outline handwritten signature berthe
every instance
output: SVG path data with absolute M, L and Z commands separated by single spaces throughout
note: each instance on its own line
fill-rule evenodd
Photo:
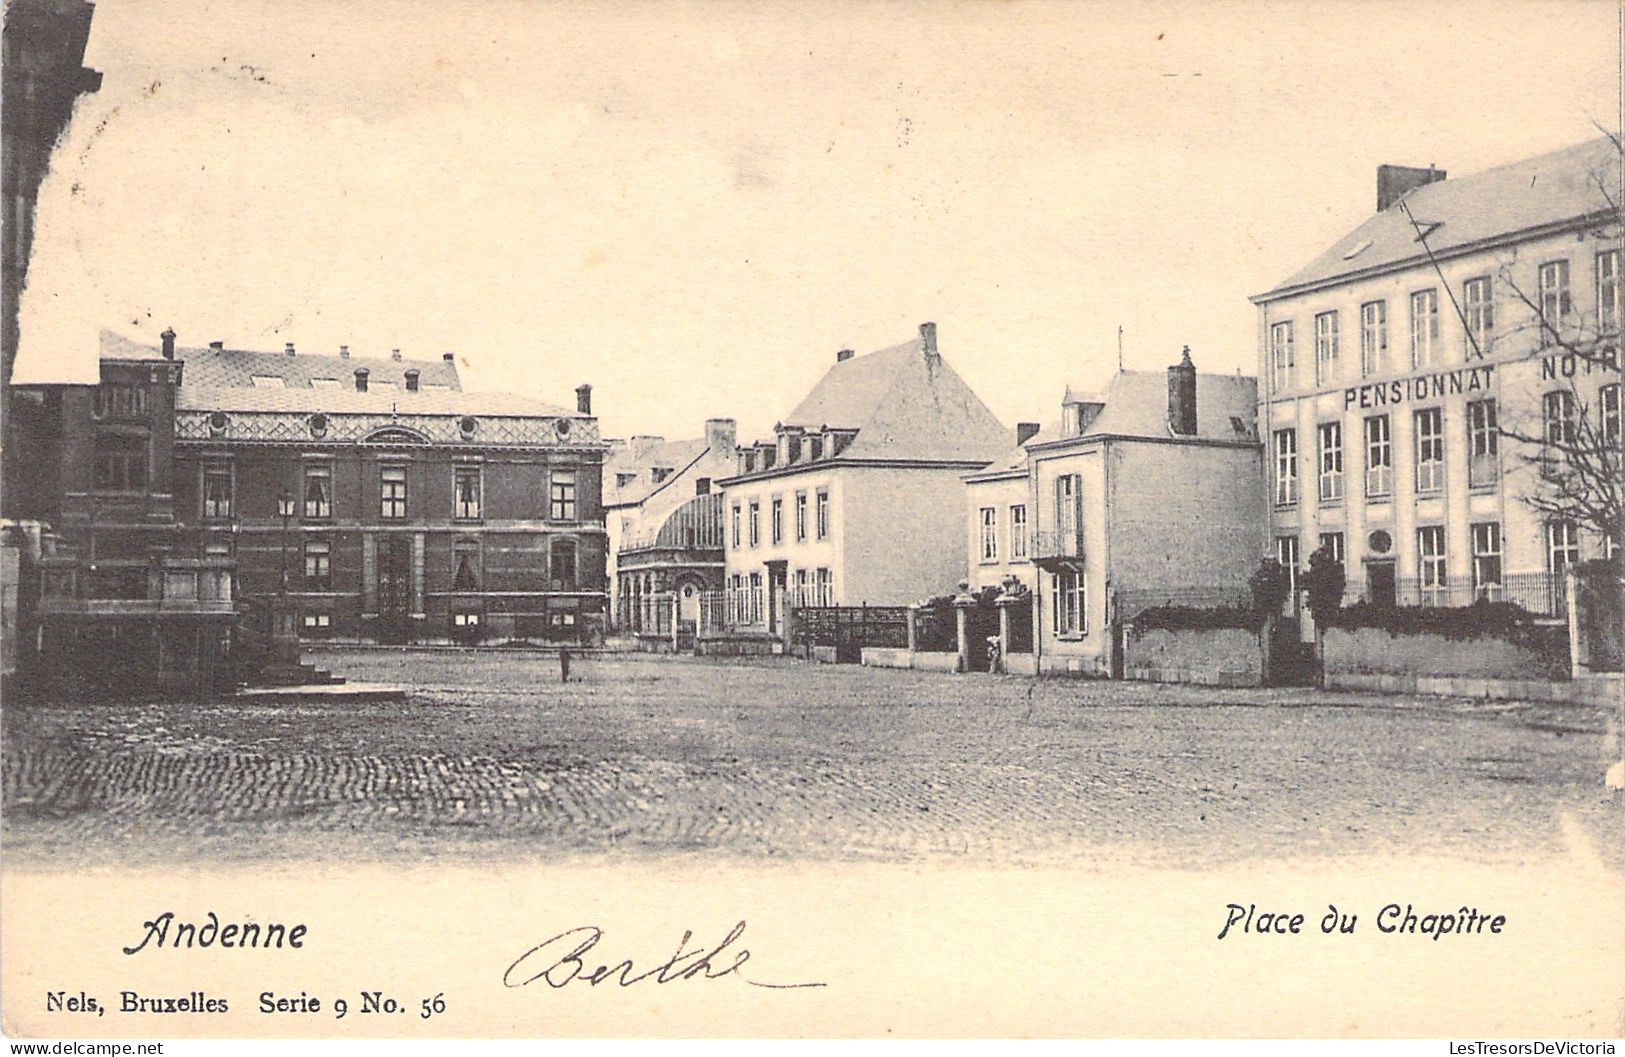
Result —
M 748 926 L 741 919 L 715 947 L 689 947 L 693 932 L 685 930 L 674 954 L 658 964 L 640 971 L 631 958 L 611 963 L 599 960 L 603 955 L 587 958 L 605 935 L 601 928 L 589 925 L 568 929 L 528 949 L 509 966 L 502 978 L 508 988 L 519 988 L 540 982 L 558 990 L 576 982 L 596 986 L 610 982 L 626 988 L 649 980 L 659 985 L 692 978 L 713 979 L 734 976 L 752 986 L 777 989 L 817 988 L 827 986 L 822 982 L 770 983 L 750 978 L 740 971 L 752 955 L 750 949 L 734 946 Z

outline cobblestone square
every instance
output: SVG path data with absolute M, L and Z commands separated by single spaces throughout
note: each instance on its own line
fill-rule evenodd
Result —
M 1260 857 L 1440 853 L 1484 862 L 1537 861 L 1581 843 L 1617 868 L 1625 857 L 1625 806 L 1602 783 L 1611 750 L 1607 716 L 1596 708 L 1276 690 L 1221 690 L 1141 684 L 944 675 L 771 660 L 734 662 L 634 655 L 577 656 L 572 683 L 560 684 L 557 658 L 532 652 L 376 650 L 322 652 L 316 659 L 353 679 L 412 686 L 405 703 L 43 705 L 5 709 L 4 837 L 12 862 L 117 863 L 321 858 L 375 861 L 717 853 L 747 858 L 1032 863 L 1075 861 L 1098 851 L 1155 863 L 1203 866 Z

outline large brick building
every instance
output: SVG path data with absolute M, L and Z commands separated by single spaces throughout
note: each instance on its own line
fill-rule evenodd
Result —
M 1620 378 L 1617 349 L 1621 310 L 1619 217 L 1605 190 L 1620 186 L 1620 151 L 1606 137 L 1456 180 L 1430 169 L 1379 168 L 1377 212 L 1276 288 L 1257 296 L 1260 370 L 1259 420 L 1269 452 L 1268 519 L 1274 552 L 1289 569 L 1300 569 L 1314 549 L 1325 544 L 1346 563 L 1349 597 L 1390 604 L 1464 605 L 1480 598 L 1512 601 L 1555 619 L 1563 614 L 1562 573 L 1571 564 L 1603 554 L 1611 542 L 1574 521 L 1540 515 L 1525 499 L 1545 487 L 1539 448 L 1517 438 L 1554 438 L 1556 448 L 1588 423 L 1601 444 L 1620 444 Z
M 585 385 L 573 410 L 509 394 L 463 393 L 452 357 L 434 361 L 299 354 L 291 343 L 280 353 L 178 346 L 169 331 L 157 349 L 103 332 L 100 386 L 30 386 L 37 428 L 31 431 L 28 508 L 70 542 L 79 571 L 68 588 L 86 613 L 115 608 L 112 600 L 143 598 L 156 613 L 179 604 L 179 595 L 148 589 L 159 566 L 179 562 L 228 576 L 214 609 L 240 613 L 287 637 L 400 642 L 509 639 L 589 641 L 602 635 L 605 605 L 603 520 L 599 489 L 603 449 Z

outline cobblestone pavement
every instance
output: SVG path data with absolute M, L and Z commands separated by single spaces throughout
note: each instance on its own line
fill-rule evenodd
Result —
M 412 685 L 407 703 L 40 705 L 5 709 L 3 765 L 4 851 L 16 861 L 111 862 L 304 858 L 540 857 L 701 851 L 753 856 L 907 860 L 942 857 L 1007 862 L 1073 861 L 1097 849 L 1150 861 L 1199 865 L 1263 856 L 1446 853 L 1487 861 L 1541 859 L 1581 841 L 1617 868 L 1625 865 L 1625 800 L 1602 787 L 1612 740 L 1602 709 L 1274 690 L 1231 690 L 875 670 L 770 660 L 731 662 L 629 655 L 577 657 L 574 683 L 560 685 L 556 658 L 517 653 L 356 650 L 317 658 L 350 678 Z

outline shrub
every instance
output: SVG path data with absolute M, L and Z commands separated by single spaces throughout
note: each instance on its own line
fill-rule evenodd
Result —
M 1367 627 L 1384 629 L 1392 633 L 1433 634 L 1456 640 L 1490 637 L 1515 638 L 1535 626 L 1534 616 L 1515 603 L 1480 600 L 1467 607 L 1387 606 L 1361 602 L 1341 609 L 1329 625 L 1347 628 Z
M 1151 630 L 1188 630 L 1233 629 L 1256 630 L 1262 625 L 1262 615 L 1252 608 L 1240 606 L 1205 608 L 1171 605 L 1148 609 L 1136 616 L 1132 623 L 1136 633 Z

